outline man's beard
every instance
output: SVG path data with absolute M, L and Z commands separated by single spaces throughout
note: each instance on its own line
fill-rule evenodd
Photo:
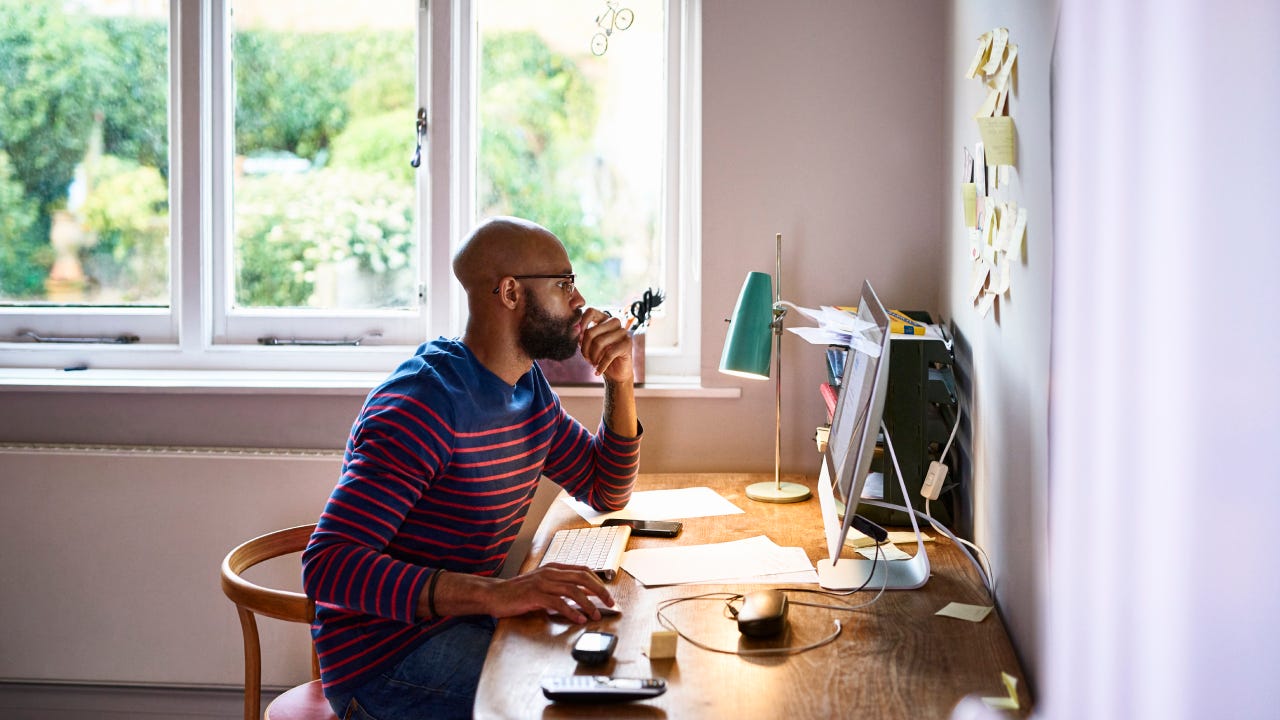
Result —
M 576 311 L 567 319 L 557 318 L 548 313 L 533 294 L 526 294 L 527 301 L 525 314 L 520 324 L 518 340 L 521 348 L 531 359 L 565 360 L 571 357 L 577 352 L 579 345 L 574 328 L 581 316 L 581 311 Z

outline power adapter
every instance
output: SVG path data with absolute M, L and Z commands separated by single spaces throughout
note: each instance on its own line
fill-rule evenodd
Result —
M 931 461 L 920 490 L 921 495 L 930 500 L 937 500 L 941 491 L 949 468 L 943 463 L 936 461 Z

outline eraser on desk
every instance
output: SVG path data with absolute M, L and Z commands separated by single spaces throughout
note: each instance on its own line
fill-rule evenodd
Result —
M 672 659 L 676 657 L 678 635 L 674 630 L 652 631 L 649 648 L 647 654 L 651 660 L 664 659 Z

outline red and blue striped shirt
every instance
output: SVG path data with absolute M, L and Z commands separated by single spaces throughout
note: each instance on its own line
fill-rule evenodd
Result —
M 417 600 L 434 569 L 493 576 L 499 572 L 522 524 L 543 473 L 576 498 L 599 510 L 619 509 L 628 503 L 638 466 L 639 438 L 623 438 L 602 425 L 595 436 L 565 412 L 537 365 L 513 387 L 486 369 L 461 341 L 440 339 L 425 344 L 369 395 L 348 439 L 342 473 L 302 557 L 304 589 L 318 607 L 312 629 L 326 692 L 352 692 L 454 621 L 450 617 L 416 620 Z

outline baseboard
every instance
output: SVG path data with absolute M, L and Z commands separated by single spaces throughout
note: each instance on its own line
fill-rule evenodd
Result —
M 0 716 L 8 720 L 93 720 L 135 718 L 162 718 L 174 720 L 243 720 L 243 695 L 241 689 L 151 687 L 9 682 L 0 681 Z M 276 693 L 264 693 L 263 706 L 270 702 Z

